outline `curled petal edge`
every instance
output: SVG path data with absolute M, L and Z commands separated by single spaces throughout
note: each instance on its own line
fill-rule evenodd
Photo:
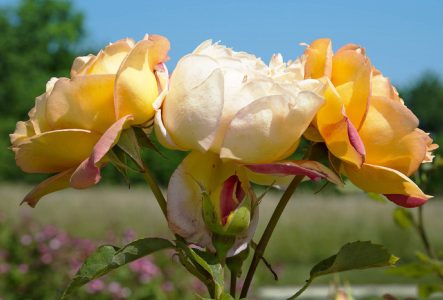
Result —
M 391 201 L 400 206 L 409 208 L 419 206 L 423 204 L 432 197 L 423 193 L 417 185 L 408 177 L 404 174 L 394 169 L 389 168 L 377 165 L 373 165 L 365 163 L 360 169 L 357 169 L 351 165 L 345 164 L 341 164 L 341 172 L 347 176 L 354 185 L 365 191 L 384 195 Z
M 408 208 L 412 208 L 420 206 L 426 203 L 428 199 L 429 198 L 422 198 L 405 195 L 397 194 L 385 194 L 384 196 L 391 201 L 400 206 Z
M 249 164 L 243 165 L 251 171 L 256 173 L 274 175 L 280 175 L 284 176 L 289 175 L 299 175 L 306 176 L 310 179 L 314 181 L 318 181 L 322 179 L 326 179 L 332 183 L 342 186 L 342 182 L 340 178 L 332 171 L 318 162 L 306 160 L 301 160 L 297 161 L 284 161 L 275 163 L 265 164 Z
M 75 170 L 75 168 L 72 168 L 65 171 L 59 173 L 53 176 L 52 176 L 40 183 L 35 187 L 26 195 L 21 204 L 26 203 L 31 207 L 35 207 L 41 198 L 46 195 L 53 192 L 68 188 L 70 185 L 70 180 L 71 176 Z
M 350 143 L 355 150 L 361 157 L 363 162 L 365 161 L 366 153 L 365 147 L 363 142 L 356 128 L 353 124 L 349 119 L 346 114 L 343 105 L 342 111 L 347 127 L 348 136 Z
M 92 153 L 89 158 L 88 158 L 81 163 L 73 173 L 70 180 L 70 185 L 75 188 L 80 189 L 84 189 L 96 184 L 100 181 L 101 177 L 99 164 L 100 162 L 111 148 L 118 142 L 119 137 L 127 122 L 132 121 L 134 116 L 130 115 L 126 115 L 109 127 L 96 144 L 93 149 Z

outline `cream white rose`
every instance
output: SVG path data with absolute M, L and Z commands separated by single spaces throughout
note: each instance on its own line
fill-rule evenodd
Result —
M 230 159 L 247 163 L 266 163 L 280 160 L 286 157 L 295 150 L 303 133 L 324 101 L 321 95 L 324 85 L 318 80 L 304 80 L 303 65 L 299 60 L 285 65 L 280 55 L 275 55 L 268 66 L 255 56 L 244 52 L 236 52 L 224 46 L 206 40 L 190 54 L 183 57 L 178 63 L 171 77 L 169 91 L 161 109 L 156 113 L 156 132 L 160 141 L 167 146 L 178 149 L 218 153 L 223 160 Z

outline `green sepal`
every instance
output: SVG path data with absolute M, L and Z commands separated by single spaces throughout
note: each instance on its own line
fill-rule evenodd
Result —
M 142 159 L 141 156 L 140 148 L 138 140 L 133 128 L 132 127 L 130 128 L 125 130 L 121 133 L 117 146 L 126 153 L 131 160 L 136 164 L 138 168 L 142 171 L 144 170 L 144 164 Z
M 137 127 L 133 127 L 134 132 L 138 141 L 140 147 L 141 147 L 152 150 L 156 152 L 163 157 L 165 157 L 158 148 L 152 141 L 150 137 L 149 136 L 151 131 L 146 129 L 146 128 Z
M 212 238 L 212 242 L 214 247 L 216 250 L 216 255 L 223 266 L 225 263 L 226 257 L 230 249 L 231 249 L 235 242 L 236 238 L 233 236 L 229 236 L 223 235 L 213 234 Z
M 226 235 L 237 235 L 245 231 L 249 227 L 251 218 L 251 199 L 248 195 L 233 212 L 229 215 L 227 222 L 224 226 L 224 231 Z
M 216 233 L 223 235 L 224 234 L 224 230 L 222 224 L 221 226 L 221 221 L 216 209 L 215 208 L 208 192 L 202 189 L 202 210 L 203 218 L 205 222 L 206 225 L 211 232 Z

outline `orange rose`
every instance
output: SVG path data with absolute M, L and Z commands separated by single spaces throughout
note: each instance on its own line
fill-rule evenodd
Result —
M 425 203 L 430 197 L 422 192 L 418 186 L 407 177 L 415 172 L 422 162 L 432 161 L 431 151 L 437 147 L 427 133 L 418 128 L 418 119 L 405 105 L 390 81 L 371 65 L 364 48 L 351 44 L 346 45 L 333 54 L 330 39 L 318 39 L 305 49 L 305 78 L 318 78 L 327 76 L 329 85 L 324 94 L 326 103 L 319 111 L 311 127 L 306 136 L 313 140 L 321 140 L 325 142 L 331 154 L 331 160 L 340 172 L 344 174 L 357 186 L 369 192 L 383 194 L 390 200 L 401 206 L 414 207 Z

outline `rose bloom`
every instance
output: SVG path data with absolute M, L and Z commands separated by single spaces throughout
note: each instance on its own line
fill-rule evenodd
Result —
M 333 54 L 330 39 L 320 39 L 307 46 L 303 60 L 305 60 L 305 78 L 319 78 L 325 76 L 330 80 L 324 95 L 327 103 L 319 110 L 311 128 L 305 136 L 313 140 L 325 142 L 330 152 L 331 163 L 355 185 L 368 192 L 383 194 L 390 200 L 401 206 L 414 207 L 425 203 L 430 197 L 422 192 L 418 186 L 408 178 L 417 170 L 421 163 L 432 161 L 431 151 L 437 148 L 428 134 L 418 128 L 418 119 L 406 106 L 389 80 L 373 67 L 365 53 L 365 49 L 353 44 L 346 45 Z
M 133 125 L 143 125 L 151 121 L 155 112 L 155 103 L 165 94 L 168 76 L 163 63 L 167 58 L 170 43 L 166 38 L 156 35 L 147 35 L 144 39 L 136 43 L 130 39 L 121 40 L 109 45 L 97 54 L 76 58 L 71 68 L 71 78 L 52 78 L 48 83 L 44 94 L 36 98 L 35 106 L 29 113 L 29 120 L 25 122 L 18 122 L 14 133 L 10 137 L 17 164 L 23 171 L 30 173 L 58 173 L 40 184 L 26 196 L 24 201 L 33 207 L 44 194 L 69 187 L 84 188 L 96 183 L 100 180 L 100 168 L 106 161 L 106 154 L 117 141 L 122 130 Z
M 266 185 L 286 183 L 295 175 L 303 174 L 313 179 L 325 178 L 336 183 L 340 180 L 330 171 L 319 163 L 308 161 L 282 161 L 295 151 L 302 135 L 325 100 L 321 96 L 325 84 L 318 80 L 303 78 L 303 66 L 299 61 L 284 63 L 280 55 L 274 55 L 269 65 L 253 55 L 243 52 L 237 52 L 218 44 L 206 41 L 180 60 L 171 76 L 169 93 L 164 99 L 161 110 L 156 113 L 155 128 L 158 139 L 167 147 L 191 151 L 171 177 L 168 188 L 168 221 L 172 230 L 193 243 L 214 251 L 212 243 L 214 235 L 235 237 L 235 242 L 229 253 L 234 254 L 244 248 L 254 233 L 258 218 L 257 199 L 250 185 L 250 181 Z

